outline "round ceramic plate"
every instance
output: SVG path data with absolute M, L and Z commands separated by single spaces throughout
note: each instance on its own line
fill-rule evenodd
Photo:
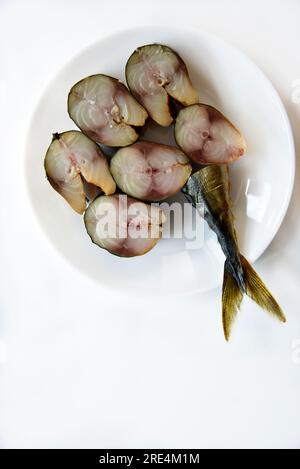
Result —
M 108 74 L 125 81 L 124 70 L 127 59 L 137 46 L 155 42 L 169 45 L 178 52 L 187 65 L 192 81 L 199 92 L 201 102 L 213 105 L 228 117 L 244 134 L 248 146 L 247 155 L 230 167 L 235 220 L 241 252 L 253 262 L 259 258 L 276 234 L 287 210 L 293 185 L 295 161 L 293 139 L 289 122 L 284 108 L 274 88 L 257 66 L 238 50 L 219 39 L 200 30 L 162 27 L 146 27 L 117 33 L 94 44 L 71 60 L 49 85 L 37 106 L 29 130 L 26 161 L 26 176 L 32 205 L 40 224 L 51 242 L 72 265 L 99 283 L 128 293 L 179 294 L 209 290 L 219 285 L 222 281 L 224 258 L 213 233 L 205 227 L 204 241 L 188 242 L 193 237 L 191 233 L 181 238 L 176 235 L 176 227 L 171 238 L 161 240 L 151 252 L 142 257 L 126 259 L 116 257 L 92 244 L 85 230 L 82 218 L 70 209 L 66 202 L 50 186 L 45 177 L 43 159 L 53 133 L 76 128 L 67 113 L 67 96 L 72 85 L 86 76 L 98 73 Z M 143 137 L 166 143 L 174 143 L 172 129 L 149 128 Z

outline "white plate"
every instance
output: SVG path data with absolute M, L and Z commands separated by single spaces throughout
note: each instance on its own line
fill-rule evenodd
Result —
M 188 66 L 192 81 L 199 91 L 202 102 L 212 104 L 231 119 L 243 132 L 248 144 L 247 156 L 231 166 L 232 192 L 237 229 L 241 251 L 253 262 L 258 259 L 270 243 L 278 230 L 288 207 L 293 186 L 295 167 L 294 143 L 289 122 L 281 101 L 270 82 L 254 63 L 239 51 L 216 37 L 195 29 L 182 29 L 166 27 L 148 27 L 120 32 L 96 43 L 76 56 L 53 80 L 43 95 L 34 114 L 28 137 L 26 163 L 26 176 L 32 205 L 41 226 L 54 246 L 76 267 L 91 278 L 104 285 L 127 292 L 157 294 L 178 294 L 207 290 L 218 286 L 222 280 L 224 259 L 213 233 L 206 229 L 204 246 L 196 250 L 186 249 L 186 240 L 164 239 L 147 255 L 131 259 L 123 259 L 111 255 L 91 243 L 84 227 L 82 220 L 50 186 L 46 180 L 43 165 L 43 159 L 53 132 L 75 128 L 67 113 L 66 106 L 68 91 L 74 83 L 86 76 L 97 73 L 104 73 L 125 80 L 124 67 L 129 56 L 137 46 L 154 42 L 166 44 L 177 50 Z M 157 140 L 167 142 L 172 142 L 171 130 L 164 137 L 165 130 L 156 132 Z M 153 134 L 149 130 L 148 139 Z

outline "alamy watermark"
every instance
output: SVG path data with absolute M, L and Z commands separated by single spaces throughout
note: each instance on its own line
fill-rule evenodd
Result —
M 198 204 L 195 209 L 189 202 L 183 203 L 177 202 L 169 203 L 165 202 L 148 204 L 138 201 L 133 201 L 125 195 L 118 196 L 118 204 L 114 204 L 109 201 L 103 203 L 99 205 L 96 213 L 97 223 L 96 227 L 97 233 L 100 238 L 122 239 L 131 238 L 131 239 L 162 238 L 184 239 L 186 249 L 198 249 L 204 245 L 204 224 L 203 215 L 204 211 L 203 204 Z
M 296 365 L 300 365 L 300 339 L 294 339 L 292 342 L 292 362 Z
M 292 97 L 292 102 L 296 104 L 300 104 L 300 78 L 296 78 L 292 83 L 292 90 L 293 88 L 291 99 Z

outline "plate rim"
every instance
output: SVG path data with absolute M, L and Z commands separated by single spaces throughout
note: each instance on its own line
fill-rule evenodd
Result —
M 32 202 L 32 197 L 29 186 L 27 158 L 30 144 L 30 134 L 39 104 L 43 97 L 51 86 L 52 82 L 73 62 L 74 62 L 84 53 L 93 48 L 99 43 L 103 41 L 108 41 L 120 35 L 137 34 L 146 30 L 154 31 L 164 29 L 164 33 L 169 31 L 173 33 L 178 32 L 183 34 L 187 32 L 183 26 L 176 24 L 166 26 L 162 24 L 155 24 L 148 23 L 142 26 L 133 26 L 126 28 L 119 28 L 115 31 L 106 33 L 100 38 L 86 45 L 78 50 L 54 73 L 50 77 L 35 98 L 35 104 L 28 116 L 25 132 L 25 137 L 23 167 L 22 171 L 26 197 L 37 224 L 44 237 L 58 255 L 70 266 L 86 278 L 105 289 L 115 291 L 114 287 L 108 283 L 102 283 L 98 280 L 82 270 L 68 259 L 51 240 L 40 220 Z M 279 231 L 287 213 L 291 200 L 295 184 L 296 164 L 296 154 L 294 137 L 292 128 L 286 108 L 281 97 L 268 75 L 256 64 L 257 63 L 238 47 L 214 33 L 208 31 L 201 27 L 193 26 L 189 26 L 188 33 L 192 32 L 209 38 L 215 42 L 219 42 L 239 55 L 255 69 L 257 73 L 269 87 L 279 107 L 287 135 L 290 157 L 288 179 L 288 183 L 283 202 L 280 210 L 274 222 L 275 226 L 272 235 L 268 237 L 262 245 L 255 258 L 250 260 L 254 265 L 262 256 L 271 244 Z M 137 292 L 127 292 L 123 289 L 118 289 L 118 293 L 122 293 L 126 296 L 130 295 L 145 296 L 147 295 L 145 291 Z M 177 292 L 176 296 L 188 296 L 196 293 L 203 294 L 196 288 L 186 292 Z M 175 293 L 169 292 L 159 292 L 156 293 L 158 297 L 167 297 Z M 219 287 L 218 285 L 213 290 Z

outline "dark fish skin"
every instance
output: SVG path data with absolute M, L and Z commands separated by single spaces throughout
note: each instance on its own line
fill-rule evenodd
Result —
M 210 227 L 216 234 L 219 242 L 226 257 L 224 272 L 223 295 L 222 299 L 224 335 L 228 341 L 233 323 L 245 293 L 263 308 L 274 315 L 283 322 L 287 321 L 280 307 L 257 274 L 245 258 L 240 254 L 238 244 L 236 233 L 234 226 L 234 219 L 231 208 L 229 170 L 227 165 L 210 165 L 201 168 L 191 176 L 182 190 L 188 201 L 196 207 L 203 203 L 204 209 L 204 217 Z
M 230 187 L 228 167 L 214 165 L 204 168 L 197 172 L 190 178 L 182 190 L 189 201 L 196 207 L 195 203 L 203 203 L 204 207 L 204 217 L 211 229 L 216 233 L 219 242 L 225 255 L 232 274 L 242 290 L 245 291 L 245 285 L 243 271 L 239 254 L 236 232 L 234 226 L 229 189 Z

